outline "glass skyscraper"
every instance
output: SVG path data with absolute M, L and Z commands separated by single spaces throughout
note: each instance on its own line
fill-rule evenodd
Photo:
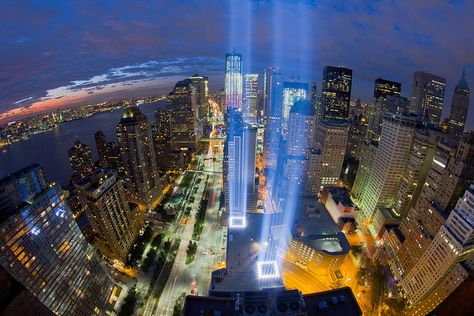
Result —
M 286 136 L 288 132 L 288 123 L 290 111 L 291 107 L 295 104 L 296 101 L 303 101 L 309 99 L 309 87 L 308 83 L 294 82 L 284 82 L 283 87 L 283 111 L 282 115 L 283 119 L 283 135 Z
M 61 189 L 58 185 L 46 183 L 42 168 L 38 165 L 32 165 L 0 180 L 0 265 L 49 309 L 57 315 L 102 315 L 106 312 L 113 285 L 100 265 L 97 253 L 86 241 L 74 220 Z
M 242 68 L 242 55 L 234 51 L 234 52 L 226 54 L 225 59 L 225 104 L 227 109 L 232 108 L 241 112 L 242 108 L 242 87 L 243 83 Z
M 322 119 L 327 120 L 337 119 L 338 120 L 347 120 L 349 115 L 349 109 L 351 93 L 352 79 L 352 70 L 344 67 L 338 67 L 328 66 L 324 68 L 323 75 L 322 92 L 321 96 L 322 100 L 321 109 Z

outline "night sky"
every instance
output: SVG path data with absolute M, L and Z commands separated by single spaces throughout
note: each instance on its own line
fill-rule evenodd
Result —
M 453 90 L 464 66 L 470 87 L 474 89 L 474 1 L 247 1 L 243 0 L 223 1 L 128 1 L 115 0 L 105 1 L 32 1 L 16 0 L 2 2 L 0 10 L 0 121 L 9 120 L 52 108 L 122 97 L 159 94 L 170 91 L 174 82 L 187 76 L 197 73 L 210 76 L 210 87 L 213 91 L 223 88 L 224 54 L 234 49 L 244 54 L 245 71 L 261 73 L 266 66 L 280 66 L 288 79 L 321 80 L 323 66 L 328 65 L 343 65 L 353 69 L 353 99 L 359 97 L 366 101 L 371 99 L 374 79 L 378 77 L 402 82 L 402 95 L 410 96 L 413 71 L 426 69 L 447 79 L 444 115 L 448 114 Z M 474 103 L 471 96 L 471 108 L 468 126 L 474 127 Z

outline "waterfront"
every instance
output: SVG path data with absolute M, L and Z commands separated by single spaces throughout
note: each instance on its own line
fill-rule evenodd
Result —
M 77 138 L 82 142 L 91 146 L 93 151 L 94 159 L 98 159 L 94 136 L 96 131 L 102 130 L 106 136 L 108 141 L 112 140 L 116 141 L 116 126 L 120 119 L 123 109 L 118 109 L 110 112 L 100 113 L 81 120 L 77 120 L 60 124 L 50 131 L 31 136 L 28 140 L 17 142 L 6 147 L 7 153 L 0 153 L 0 178 L 32 163 L 38 163 L 44 167 L 48 180 L 59 182 L 63 185 L 67 184 L 72 173 L 69 163 L 67 153 L 68 149 L 72 146 Z M 160 101 L 158 102 L 141 105 L 140 108 L 151 123 L 154 118 L 154 111 L 165 106 L 167 101 Z

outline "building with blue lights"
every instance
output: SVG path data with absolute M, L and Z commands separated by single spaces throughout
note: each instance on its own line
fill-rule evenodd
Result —
M 244 74 L 244 90 L 243 115 L 244 121 L 249 124 L 257 124 L 257 112 L 258 90 L 258 74 Z
M 243 82 L 242 55 L 234 51 L 225 55 L 225 109 L 230 109 L 231 108 L 238 111 L 242 111 L 243 91 Z
M 284 82 L 282 91 L 283 95 L 282 104 L 283 108 L 282 109 L 282 125 L 283 123 L 282 132 L 283 136 L 286 138 L 288 131 L 288 123 L 291 109 L 297 101 L 301 101 L 305 100 L 309 101 L 309 87 L 308 83 L 296 82 Z
M 265 70 L 264 83 L 264 121 L 265 125 L 264 142 L 264 159 L 266 168 L 275 170 L 277 167 L 281 137 L 282 117 L 282 109 L 283 105 L 282 100 L 283 94 L 283 76 L 281 72 L 278 68 L 272 68 L 270 67 Z

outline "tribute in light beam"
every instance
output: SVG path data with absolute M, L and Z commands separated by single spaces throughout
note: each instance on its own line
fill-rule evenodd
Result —
M 244 229 L 246 226 L 246 217 L 244 216 L 231 216 L 229 219 L 229 228 L 234 229 Z
M 267 280 L 276 279 L 280 278 L 280 272 L 278 266 L 278 264 L 276 260 L 271 260 L 267 261 L 258 261 L 257 264 L 257 278 L 260 280 Z

